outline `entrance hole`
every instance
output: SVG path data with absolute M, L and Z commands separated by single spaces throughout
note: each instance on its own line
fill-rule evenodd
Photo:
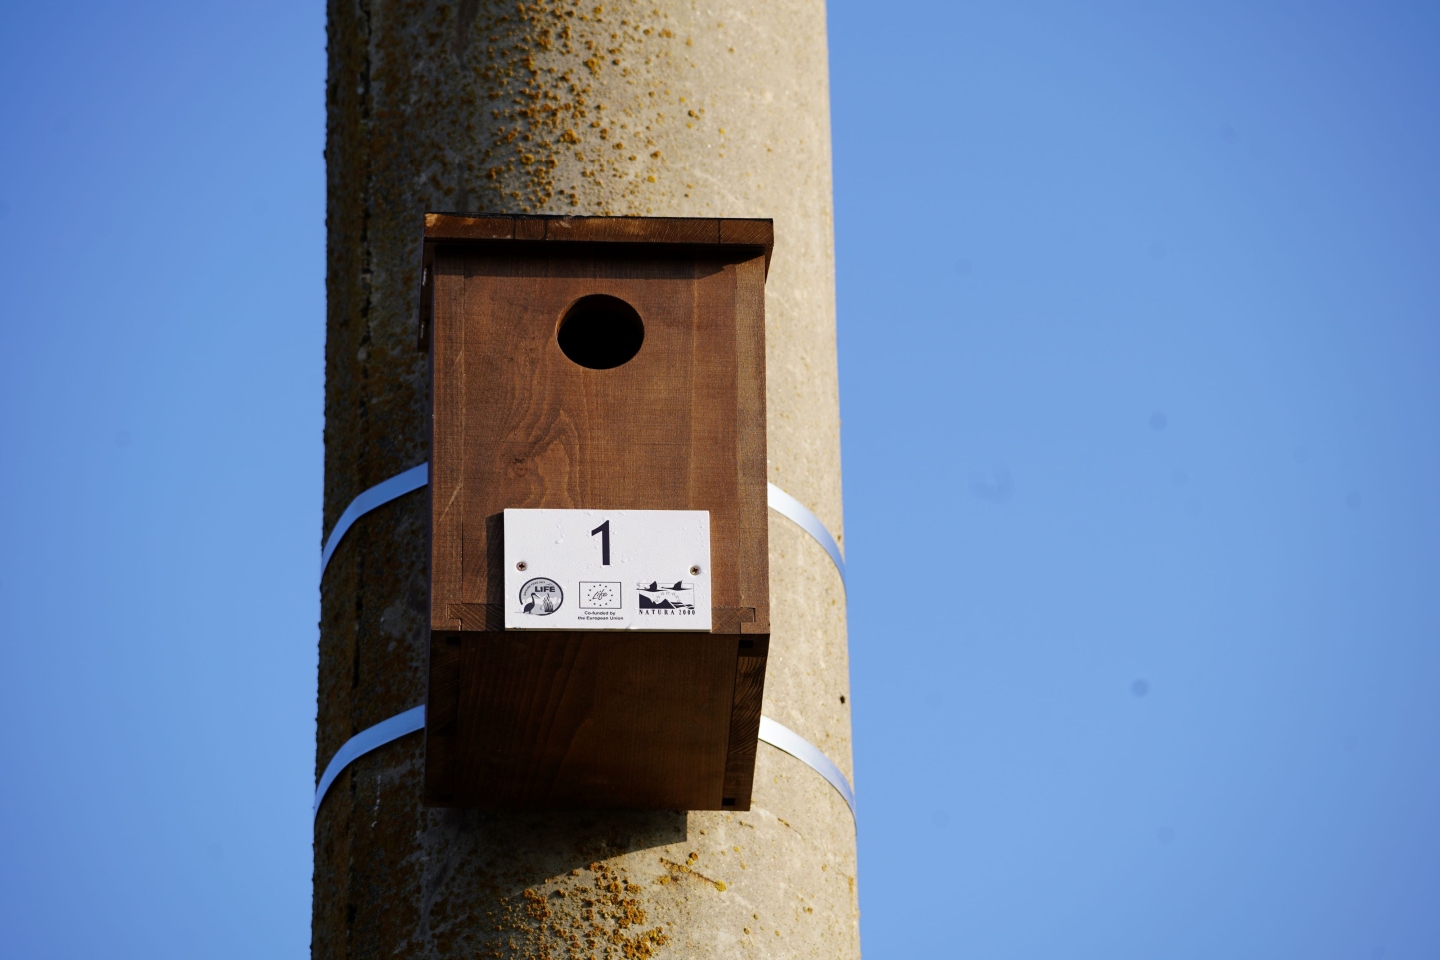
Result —
M 644 341 L 644 326 L 638 313 L 632 306 L 618 298 L 601 293 L 582 297 L 568 309 L 559 326 L 557 337 L 562 352 L 575 363 L 591 369 L 610 369 L 624 364 L 637 355 Z

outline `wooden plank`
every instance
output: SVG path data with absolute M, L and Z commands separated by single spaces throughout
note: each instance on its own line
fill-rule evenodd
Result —
M 721 240 L 720 220 L 711 219 L 616 217 L 576 217 L 549 220 L 546 239 L 558 240 L 602 242 L 700 244 L 719 244 Z
M 725 219 L 720 221 L 720 242 L 726 244 L 741 244 L 762 246 L 769 250 L 773 245 L 773 221 L 768 219 Z
M 709 264 L 697 290 L 694 262 L 659 261 L 634 277 L 638 268 L 627 261 L 581 271 L 582 259 L 446 255 L 438 258 L 437 277 L 442 287 L 455 272 L 465 274 L 465 290 L 445 302 L 462 316 L 436 326 L 436 369 L 450 371 L 450 382 L 435 382 L 436 526 L 459 527 L 449 554 L 436 553 L 432 599 L 434 629 L 454 626 L 448 604 L 502 602 L 491 593 L 493 539 L 486 524 L 507 507 L 559 507 L 601 509 L 705 509 L 711 512 L 713 603 L 718 606 L 757 606 L 768 620 L 763 432 L 747 430 L 745 459 L 738 462 L 740 416 L 763 417 L 763 386 L 750 385 L 749 415 L 740 412 L 736 375 L 733 271 Z M 647 324 L 646 345 L 632 362 L 611 370 L 589 370 L 572 363 L 557 347 L 552 332 L 567 305 L 589 292 L 611 293 L 635 305 Z M 742 534 L 737 462 L 748 465 L 746 515 L 753 530 Z M 746 592 L 762 600 L 741 602 L 741 540 L 749 568 Z M 748 345 L 763 344 L 763 316 L 752 316 Z M 459 515 L 452 524 L 442 512 L 459 492 Z
M 739 640 L 721 808 L 742 811 L 750 809 L 765 677 L 768 654 L 769 634 Z
M 721 634 L 738 634 L 742 632 L 743 625 L 755 623 L 756 617 L 755 607 L 712 607 L 712 633 Z
M 454 214 L 427 213 L 425 217 L 425 239 L 430 240 L 442 239 L 451 240 L 508 240 L 514 237 L 514 218 L 507 216 L 469 216 Z
M 444 799 L 454 782 L 459 710 L 459 678 L 462 634 L 446 631 L 432 633 L 430 647 L 429 689 L 427 693 L 425 734 L 426 744 L 425 788 L 426 795 Z
M 499 603 L 451 603 L 446 607 L 450 619 L 457 622 L 460 630 L 480 632 L 504 630 L 504 607 Z
M 766 439 L 760 430 L 742 430 L 735 435 L 739 487 L 737 501 L 737 535 L 741 550 L 737 565 L 743 573 L 736 605 L 755 607 L 757 614 L 754 624 L 741 630 L 768 633 L 770 628 L 768 560 L 768 465 Z M 735 265 L 737 297 L 735 301 L 736 325 L 735 368 L 737 421 L 743 424 L 763 424 L 767 422 L 765 387 L 766 370 L 764 292 L 765 268 L 760 257 Z
M 434 301 L 430 358 L 432 430 L 428 491 L 431 501 L 430 519 L 432 630 L 447 630 L 459 626 L 435 599 L 442 596 L 459 600 L 459 576 L 464 560 L 465 505 L 462 462 L 445 452 L 464 442 L 464 396 L 461 388 L 466 380 L 466 360 L 463 325 L 447 321 L 462 314 L 465 289 L 462 266 L 454 258 L 436 257 L 433 266 Z
M 514 239 L 528 241 L 545 240 L 547 219 L 540 217 L 516 217 L 515 222 L 515 228 Z
M 458 715 L 449 790 L 427 777 L 427 803 L 503 809 L 722 809 L 726 745 L 731 724 L 737 642 L 733 637 L 660 633 L 581 632 L 464 634 L 462 639 L 458 688 Z
M 518 216 L 427 213 L 425 220 L 425 238 L 427 242 L 452 241 L 497 241 L 512 240 L 605 243 L 740 246 L 763 247 L 767 264 L 773 247 L 773 222 L 765 219 L 723 218 L 581 217 L 541 215 Z

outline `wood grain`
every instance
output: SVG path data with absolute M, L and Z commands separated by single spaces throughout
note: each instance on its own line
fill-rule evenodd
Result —
M 742 627 L 747 624 L 754 624 L 756 617 L 755 607 L 712 607 L 712 633 L 738 634 L 742 632 Z
M 509 507 L 612 509 L 706 509 L 711 515 L 713 604 L 755 608 L 760 624 L 769 624 L 764 457 L 763 314 L 756 298 L 747 304 L 736 295 L 742 272 L 760 280 L 754 260 L 739 265 L 684 259 L 590 261 L 582 257 L 440 256 L 435 261 L 434 394 L 432 628 L 449 629 L 451 603 L 495 603 L 490 517 Z M 568 360 L 555 342 L 554 330 L 565 309 L 581 296 L 597 292 L 618 296 L 636 307 L 646 324 L 645 344 L 635 360 L 612 370 L 589 370 Z
M 772 231 L 769 222 L 664 218 L 477 218 L 430 215 L 426 223 L 433 422 L 431 472 L 431 694 L 449 712 L 427 732 L 426 798 L 431 803 L 505 807 L 748 809 L 769 632 L 763 284 Z M 713 633 L 503 632 L 500 513 L 513 508 L 705 509 L 711 517 Z M 597 293 L 618 297 L 635 307 L 646 327 L 643 348 L 631 361 L 606 371 L 583 368 L 566 357 L 555 340 L 558 323 L 575 300 Z
M 768 219 L 643 217 L 592 217 L 477 215 L 430 213 L 425 217 L 425 238 L 427 242 L 452 241 L 505 241 L 509 240 L 619 244 L 680 245 L 758 248 L 768 266 L 773 246 L 773 221 Z
M 427 800 L 434 804 L 510 809 L 725 809 L 728 740 L 732 723 L 737 637 L 663 633 L 578 631 L 572 632 L 461 634 L 458 662 L 444 661 L 454 675 L 458 706 L 455 722 L 427 732 L 427 748 L 445 761 L 431 766 L 427 752 Z
M 551 220 L 548 225 L 547 239 L 563 239 L 580 241 L 669 243 L 688 244 L 717 244 L 721 242 L 720 220 L 707 219 L 614 217 L 616 218 L 576 218 Z
M 462 631 L 504 631 L 504 607 L 498 603 L 449 603 L 447 607 L 448 618 Z
M 425 216 L 425 235 L 427 239 L 471 240 L 505 240 L 514 238 L 515 218 L 506 216 L 472 216 L 452 214 L 430 213 Z
M 738 645 L 727 754 L 721 805 L 725 809 L 746 810 L 750 808 L 769 639 L 769 635 L 739 640 Z

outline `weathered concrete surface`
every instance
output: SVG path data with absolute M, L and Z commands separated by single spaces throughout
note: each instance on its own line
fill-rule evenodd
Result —
M 420 218 L 425 210 L 774 217 L 777 243 L 767 289 L 770 479 L 809 505 L 839 538 L 842 534 L 825 21 L 822 2 L 511 3 L 331 2 L 328 159 L 329 293 L 326 414 L 325 530 L 357 492 L 427 458 L 424 358 L 415 348 Z M 859 953 L 853 822 L 840 797 L 813 770 L 762 744 L 752 812 L 494 815 L 420 807 L 421 740 L 415 735 L 359 760 L 333 786 L 316 824 L 313 953 L 316 957 L 854 957 Z M 317 772 L 349 735 L 425 699 L 425 492 L 416 492 L 361 519 L 336 555 L 323 582 Z M 794 525 L 771 513 L 772 647 L 764 711 L 809 739 L 851 774 L 844 591 L 825 553 Z

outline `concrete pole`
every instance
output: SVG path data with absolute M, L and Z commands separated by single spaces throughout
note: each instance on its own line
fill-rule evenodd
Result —
M 774 217 L 777 241 L 767 291 L 770 480 L 812 508 L 838 539 L 842 532 L 825 13 L 822 0 L 489 3 L 412 0 L 332 0 L 329 10 L 328 141 L 328 319 L 326 402 L 325 530 L 358 492 L 428 458 L 425 359 L 415 346 L 421 216 L 426 211 Z M 333 785 L 316 824 L 312 955 L 318 958 L 582 957 L 611 958 L 857 957 L 859 952 L 854 823 L 839 794 L 802 762 L 761 743 L 751 812 L 493 813 L 421 807 L 422 738 L 414 734 L 360 759 Z M 425 699 L 426 495 L 415 492 L 361 519 L 336 554 L 322 583 L 317 772 L 349 736 Z M 799 527 L 771 512 L 772 637 L 764 712 L 812 742 L 852 776 L 844 590 L 826 554 Z

